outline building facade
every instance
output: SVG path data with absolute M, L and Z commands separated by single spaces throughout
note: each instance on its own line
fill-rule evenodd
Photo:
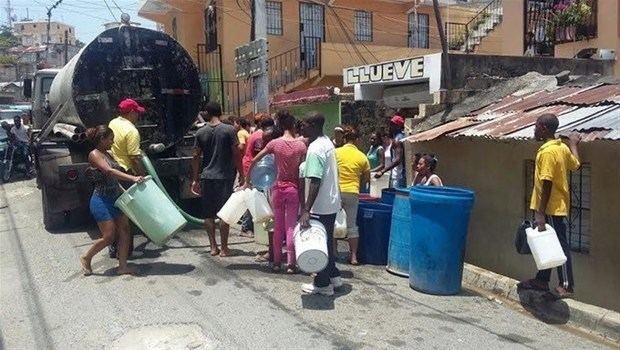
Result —
M 286 0 L 282 1 L 267 1 L 267 26 L 269 49 L 268 63 L 271 94 L 320 86 L 342 86 L 342 70 L 348 66 L 367 64 L 441 51 L 441 46 L 431 1 L 377 0 L 336 0 L 322 3 L 313 1 Z M 251 2 L 247 0 L 180 1 L 176 0 L 146 0 L 139 11 L 139 15 L 163 25 L 164 30 L 180 42 L 194 59 L 206 81 L 218 86 L 206 88 L 208 94 L 223 92 L 225 105 L 230 100 L 243 106 L 253 96 L 250 82 L 236 80 L 234 58 L 236 48 L 249 42 L 251 33 Z M 478 12 L 472 8 L 477 4 L 460 10 L 455 6 L 450 7 L 451 14 L 460 18 L 469 18 Z M 442 6 L 442 11 L 448 11 L 448 7 Z
M 13 23 L 13 30 L 21 45 L 25 47 L 47 45 L 47 21 L 39 20 L 41 21 L 22 21 Z M 67 40 L 69 45 L 76 45 L 75 27 L 61 22 L 53 21 L 50 24 L 50 29 L 49 33 L 50 37 L 50 43 L 55 44 L 64 44 L 65 40 L 65 31 L 67 34 Z

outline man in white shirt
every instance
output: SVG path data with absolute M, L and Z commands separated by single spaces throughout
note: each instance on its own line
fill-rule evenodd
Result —
M 22 124 L 21 116 L 15 116 L 13 120 L 14 120 L 14 124 L 11 130 L 11 135 L 14 141 L 14 146 L 16 151 L 21 154 L 24 160 L 25 160 L 26 170 L 28 174 L 31 172 L 30 147 L 29 128 Z
M 302 204 L 302 213 L 300 219 L 301 227 L 309 227 L 310 218 L 320 221 L 325 228 L 327 235 L 328 263 L 325 269 L 317 274 L 313 283 L 302 285 L 302 291 L 309 294 L 320 294 L 330 296 L 334 294 L 334 289 L 343 286 L 339 271 L 335 265 L 335 253 L 333 249 L 333 235 L 336 213 L 341 209 L 341 204 L 334 144 L 329 138 L 323 135 L 324 116 L 316 112 L 311 112 L 306 115 L 302 123 L 302 135 L 308 138 L 310 143 L 307 152 L 304 170 L 302 176 L 309 181 L 308 197 Z

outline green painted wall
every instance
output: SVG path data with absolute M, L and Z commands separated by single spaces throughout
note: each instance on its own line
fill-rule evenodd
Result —
M 321 103 L 315 103 L 291 106 L 286 108 L 297 118 L 300 119 L 308 112 L 316 111 L 322 114 L 325 118 L 324 133 L 331 138 L 333 135 L 334 128 L 341 123 L 340 114 L 340 100 L 336 99 L 336 100 L 329 101 Z

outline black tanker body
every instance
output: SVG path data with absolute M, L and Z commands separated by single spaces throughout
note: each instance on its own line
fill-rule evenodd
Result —
M 107 123 L 118 115 L 117 106 L 123 98 L 132 98 L 145 106 L 146 110 L 137 125 L 141 138 L 141 147 L 145 153 L 157 148 L 156 163 L 161 175 L 179 179 L 188 171 L 189 159 L 182 151 L 188 132 L 196 118 L 201 100 L 201 89 L 197 69 L 188 53 L 173 39 L 164 33 L 139 27 L 121 26 L 103 32 L 87 45 L 59 71 L 52 82 L 48 96 L 49 112 L 58 111 L 47 120 L 35 120 L 35 126 L 45 132 L 45 123 L 51 131 L 51 125 L 74 126 L 81 130 Z M 35 148 L 39 185 L 42 189 L 44 222 L 48 229 L 59 228 L 88 215 L 88 201 L 92 176 L 87 169 L 87 154 L 93 147 L 86 142 L 75 142 L 51 132 Z

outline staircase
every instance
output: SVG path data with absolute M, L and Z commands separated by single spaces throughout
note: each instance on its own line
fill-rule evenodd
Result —
M 321 38 L 305 38 L 305 48 L 297 47 L 271 57 L 268 60 L 269 90 L 270 95 L 278 94 L 291 91 L 305 83 L 320 76 L 321 66 Z M 221 69 L 220 48 L 216 52 L 200 55 L 202 47 L 199 47 L 199 61 L 199 69 L 203 78 L 203 92 L 208 100 L 220 101 L 224 114 L 247 115 L 252 113 L 254 109 L 254 85 L 252 79 L 242 80 L 224 80 L 220 75 Z
M 503 21 L 503 9 L 502 0 L 492 0 L 467 23 L 446 22 L 445 28 L 449 49 L 460 51 L 466 53 L 474 52 L 476 48 L 489 33 Z

